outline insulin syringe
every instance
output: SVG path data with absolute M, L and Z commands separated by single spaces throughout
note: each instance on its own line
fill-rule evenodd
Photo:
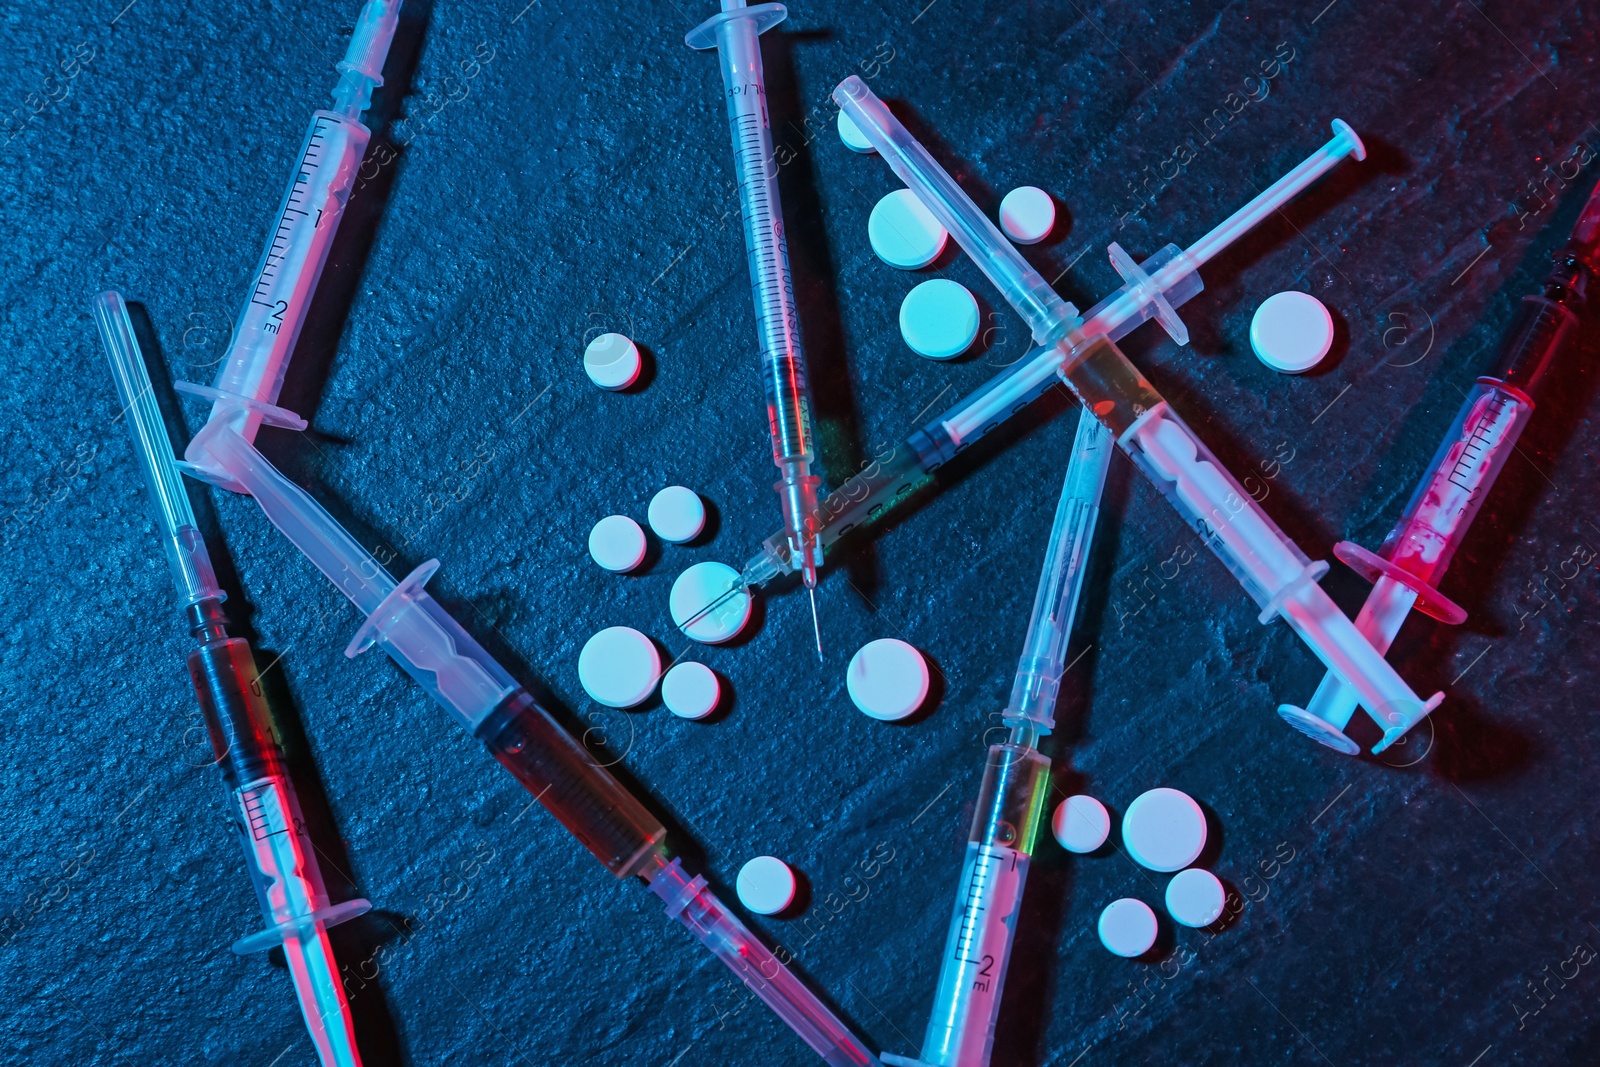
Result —
M 819 625 L 816 618 L 815 587 L 823 553 L 810 522 L 817 509 L 818 477 L 811 472 L 815 458 L 811 399 L 805 356 L 801 345 L 764 86 L 764 75 L 758 36 L 787 17 L 784 5 L 772 2 L 745 7 L 745 0 L 722 0 L 722 10 L 686 35 L 686 44 L 697 50 L 716 49 L 725 91 L 728 121 L 732 139 L 746 253 L 760 345 L 761 370 L 774 461 L 781 474 L 775 487 L 781 500 L 787 556 L 796 561 L 810 595 L 818 656 L 822 654 Z
M 1449 624 L 1461 623 L 1467 613 L 1436 589 L 1533 412 L 1535 394 L 1554 364 L 1577 346 L 1580 318 L 1600 279 L 1600 186 L 1590 196 L 1568 242 L 1554 253 L 1555 262 L 1538 295 L 1523 297 L 1518 316 L 1503 339 L 1495 369 L 1476 380 L 1402 515 L 1376 554 L 1347 541 L 1334 546 L 1337 557 L 1374 584 L 1355 623 L 1377 650 L 1386 653 L 1412 607 Z M 1284 704 L 1277 710 L 1292 726 L 1325 745 L 1351 755 L 1360 747 L 1343 732 L 1362 698 L 1332 673 L 1323 679 L 1307 708 Z M 1372 751 L 1379 754 L 1401 738 L 1407 724 L 1382 713 L 1373 716 L 1386 733 Z
M 1106 335 L 1085 335 L 1084 321 L 1016 251 L 993 224 L 860 79 L 852 75 L 835 89 L 833 98 L 882 157 L 946 228 L 1028 325 L 1036 340 L 1059 353 L 1058 374 L 1089 411 L 1112 431 L 1117 443 L 1143 470 L 1258 604 L 1263 625 L 1281 614 L 1323 663 L 1359 691 L 1361 698 L 1404 732 L 1442 702 L 1442 692 L 1425 701 L 1418 697 L 1317 584 L 1328 564 L 1311 561 L 1290 541 Z M 1214 231 L 1186 253 L 1189 263 L 1172 262 L 1117 298 L 1130 311 L 1149 303 L 1147 292 L 1165 289 L 1168 275 L 1194 271 L 1229 242 L 1231 236 Z M 1335 160 L 1356 151 L 1360 143 L 1348 126 L 1337 122 L 1333 139 L 1268 190 L 1286 199 Z M 1260 217 L 1271 213 L 1277 205 L 1258 196 Z M 1123 311 L 1109 307 L 1105 321 L 1120 322 Z M 1234 225 L 1247 228 L 1255 219 L 1236 219 Z
M 360 1064 L 350 1012 L 325 928 L 369 911 L 369 901 L 357 899 L 330 906 L 285 764 L 274 720 L 264 698 L 249 642 L 228 636 L 220 589 L 173 457 L 171 445 L 152 393 L 150 379 L 120 293 L 106 292 L 95 298 L 91 309 L 107 354 L 186 619 L 199 645 L 188 654 L 188 667 L 219 767 L 228 786 L 231 820 L 238 833 L 267 928 L 235 943 L 234 951 L 242 955 L 281 946 L 313 1046 L 324 1067 L 353 1067 Z
M 300 430 L 307 426 L 299 416 L 276 405 L 285 374 L 372 133 L 360 120 L 374 88 L 382 84 L 381 72 L 398 20 L 400 0 L 367 0 L 360 12 L 344 59 L 335 66 L 339 72 L 331 109 L 314 111 L 292 176 L 233 332 L 223 365 L 212 386 L 176 382 L 177 390 L 213 401 L 209 424 L 226 424 L 251 442 L 262 423 Z M 185 453 L 184 471 L 220 486 L 239 491 L 195 437 Z
M 941 963 L 934 1001 L 918 1061 L 886 1054 L 883 1062 L 904 1067 L 988 1067 L 1002 996 L 1032 852 L 1049 788 L 1050 760 L 1037 750 L 1038 742 L 1052 730 L 1067 644 L 1083 582 L 1103 486 L 1114 450 L 1109 430 L 1084 411 L 1079 422 L 1012 691 L 1002 721 L 1010 732 L 1007 741 L 989 747 Z
M 836 1017 L 713 894 L 702 877 L 689 875 L 667 851 L 664 826 L 475 641 L 422 587 L 439 566 L 437 559 L 422 563 L 399 583 L 307 493 L 280 473 L 227 425 L 210 425 L 197 435 L 230 477 L 255 499 L 272 523 L 312 561 L 367 618 L 344 652 L 352 658 L 377 644 L 487 748 L 553 816 L 619 878 L 637 876 L 664 902 L 669 916 L 680 921 L 832 1067 L 867 1067 L 878 1062 Z

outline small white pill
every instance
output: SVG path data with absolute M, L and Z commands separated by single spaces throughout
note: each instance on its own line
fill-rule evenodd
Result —
M 1122 834 L 1125 846 L 1134 860 L 1149 869 L 1164 872 L 1179 871 L 1193 863 L 1203 849 L 1207 835 L 1206 819 L 1203 811 L 1193 799 L 1179 790 L 1163 787 L 1144 792 L 1130 804 L 1122 820 Z
M 906 270 L 917 270 L 933 262 L 944 248 L 949 234 L 911 190 L 901 189 L 886 195 L 875 206 L 869 218 L 869 239 L 874 252 L 889 265 Z
M 704 503 L 694 491 L 682 486 L 670 486 L 656 493 L 648 507 L 647 516 L 650 526 L 663 540 L 674 543 L 683 543 L 691 540 L 700 533 L 704 526 L 706 515 Z
M 750 594 L 742 588 L 685 628 L 685 623 L 730 590 L 739 586 L 739 572 L 721 562 L 707 561 L 690 566 L 675 580 L 669 596 L 669 606 L 674 622 L 685 635 L 701 643 L 720 644 L 737 636 L 751 616 L 753 603 Z
M 793 901 L 797 884 L 792 870 L 780 859 L 770 856 L 759 856 L 742 865 L 736 880 L 736 892 L 742 904 L 749 910 L 758 914 L 770 915 L 779 913 Z
M 1061 802 L 1053 814 L 1051 823 L 1053 835 L 1062 847 L 1074 853 L 1089 853 L 1099 848 L 1109 836 L 1110 818 L 1105 806 L 1095 798 L 1085 795 L 1074 795 Z
M 603 333 L 589 343 L 584 354 L 584 370 L 595 384 L 605 389 L 615 391 L 626 389 L 636 381 L 642 368 L 642 358 L 635 343 L 626 336 L 616 333 Z
M 1154 945 L 1158 928 L 1155 914 L 1149 906 L 1134 898 L 1123 898 L 1113 902 L 1102 911 L 1097 925 L 1099 940 L 1112 953 L 1125 958 L 1137 957 L 1148 951 Z
M 1297 374 L 1313 368 L 1330 350 L 1334 333 L 1333 321 L 1326 307 L 1315 297 L 1303 292 L 1287 291 L 1275 294 L 1262 303 L 1253 316 L 1250 331 L 1251 345 L 1259 359 L 1269 367 L 1282 373 Z
M 1165 898 L 1167 910 L 1176 922 L 1196 929 L 1208 926 L 1220 917 L 1225 905 L 1226 892 L 1221 882 L 1210 872 L 1200 868 L 1191 868 L 1181 872 L 1173 878 L 1166 889 Z
M 662 680 L 662 698 L 669 711 L 678 717 L 694 720 L 703 719 L 714 711 L 720 699 L 720 683 L 716 674 L 702 663 L 687 661 L 676 664 L 669 669 Z
M 844 112 L 840 110 L 837 120 L 837 129 L 841 140 L 845 146 L 858 153 L 865 154 L 873 154 L 875 150 L 850 117 Z
M 653 692 L 661 670 L 660 658 L 653 642 L 642 633 L 629 627 L 615 626 L 602 630 L 587 641 L 580 653 L 578 665 L 579 680 L 585 691 L 598 703 L 615 708 L 633 707 L 645 701 Z
M 916 648 L 899 639 L 877 639 L 862 647 L 852 658 L 847 670 L 847 691 L 859 710 L 871 717 L 884 721 L 901 720 L 917 711 L 928 695 L 930 679 L 926 661 Z
M 1000 220 L 1002 228 L 1013 241 L 1023 244 L 1035 244 L 1047 237 L 1054 225 L 1056 212 L 1053 200 L 1044 190 L 1030 185 L 1011 190 L 1003 199 L 1000 208 Z
M 978 336 L 979 310 L 975 297 L 964 286 L 949 279 L 932 279 L 916 286 L 904 299 L 899 314 L 899 323 L 903 338 L 911 349 L 924 357 L 941 360 L 952 359 L 964 353 Z
M 643 561 L 648 547 L 644 533 L 636 521 L 626 516 L 613 515 L 600 520 L 591 530 L 588 540 L 588 550 L 595 562 L 608 571 L 623 573 L 633 570 Z

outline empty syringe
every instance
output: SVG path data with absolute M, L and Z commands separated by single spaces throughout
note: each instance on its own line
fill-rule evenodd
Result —
M 226 424 L 251 442 L 262 424 L 304 430 L 306 422 L 275 403 L 372 133 L 360 120 L 374 88 L 382 84 L 381 72 L 398 22 L 400 0 L 365 0 L 343 60 L 335 66 L 340 75 L 330 109 L 314 111 L 289 183 L 233 332 L 221 369 L 211 387 L 179 381 L 177 390 L 213 401 L 209 424 Z M 194 476 L 237 491 L 196 435 L 186 450 L 183 469 Z

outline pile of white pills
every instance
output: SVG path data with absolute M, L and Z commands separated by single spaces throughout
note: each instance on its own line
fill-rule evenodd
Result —
M 1122 846 L 1130 857 L 1149 870 L 1176 874 L 1167 885 L 1163 903 L 1174 922 L 1191 929 L 1211 926 L 1224 914 L 1226 889 L 1211 871 L 1191 866 L 1203 852 L 1207 838 L 1207 819 L 1199 804 L 1180 790 L 1163 787 L 1142 793 L 1128 806 L 1121 823 Z M 1155 912 L 1144 901 L 1123 897 L 1106 906 L 1099 918 L 1096 931 L 1103 946 L 1115 955 L 1133 959 L 1144 955 L 1156 944 L 1159 926 Z M 1068 851 L 1081 854 L 1097 852 L 1109 837 L 1112 822 L 1104 804 L 1092 797 L 1076 794 L 1059 803 L 1050 820 L 1054 838 Z
M 722 684 L 716 673 L 700 662 L 678 662 L 664 676 L 657 644 L 640 631 L 624 625 L 602 629 L 585 643 L 578 657 L 578 680 L 592 700 L 613 708 L 632 708 L 649 700 L 660 680 L 662 700 L 672 715 L 696 721 L 713 715 L 722 699 Z M 692 564 L 675 581 L 669 595 L 669 611 L 682 633 L 704 644 L 718 644 L 734 639 L 752 617 L 752 596 L 741 588 L 711 611 L 694 618 L 709 604 L 738 586 L 738 571 L 717 561 Z M 622 575 L 640 567 L 649 552 L 645 529 L 632 517 L 619 514 L 603 518 L 590 529 L 587 545 L 590 556 L 604 570 Z M 704 530 L 707 515 L 704 501 L 690 488 L 673 484 L 656 493 L 646 509 L 649 528 L 663 543 L 680 544 L 692 541 Z

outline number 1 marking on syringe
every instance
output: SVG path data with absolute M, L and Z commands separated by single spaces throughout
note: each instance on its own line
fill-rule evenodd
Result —
M 320 165 L 324 132 L 331 121 L 319 115 L 314 123 L 305 151 L 300 159 L 296 175 L 252 294 L 251 303 L 272 308 L 277 302 L 284 305 L 274 316 L 280 320 L 287 307 L 286 302 L 261 299 L 264 291 L 270 292 L 271 283 L 275 280 L 278 266 L 285 260 L 293 230 L 290 215 L 309 217 L 310 213 L 303 205 L 305 195 L 301 187 L 309 187 Z M 320 226 L 323 209 L 317 208 L 317 213 L 312 225 L 313 230 Z M 276 324 L 268 324 L 267 332 L 276 332 Z

